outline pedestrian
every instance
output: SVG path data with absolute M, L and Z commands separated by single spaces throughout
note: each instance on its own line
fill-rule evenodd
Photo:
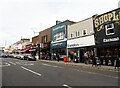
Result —
M 57 60 L 59 63 L 60 57 L 59 53 L 56 53 Z
M 96 65 L 96 61 L 94 52 L 95 51 L 91 50 L 91 57 L 90 55 L 92 62 L 92 66 L 95 65 Z
M 116 59 L 114 63 L 115 67 L 116 70 L 116 68 L 119 69 L 120 64 L 119 57 L 116 57 Z
M 88 55 L 87 51 L 85 51 L 84 56 L 84 63 L 87 64 L 88 62 Z

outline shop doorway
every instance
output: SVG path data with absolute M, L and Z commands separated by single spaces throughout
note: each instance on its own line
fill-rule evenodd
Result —
M 83 63 L 84 63 L 84 48 L 81 48 L 80 51 L 80 62 Z

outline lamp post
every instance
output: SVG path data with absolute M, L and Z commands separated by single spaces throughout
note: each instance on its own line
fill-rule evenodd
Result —
M 39 61 L 40 59 L 40 44 L 37 44 L 38 49 L 37 47 L 38 55 Z

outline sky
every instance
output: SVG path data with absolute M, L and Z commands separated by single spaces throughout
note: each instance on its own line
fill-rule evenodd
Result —
M 0 47 L 3 46 L 8 46 L 18 41 L 22 38 L 28 38 L 33 39 L 31 38 L 39 33 L 37 32 L 39 32 L 45 29 L 53 26 L 56 24 L 56 20 L 62 21 L 69 20 L 77 22 L 83 20 L 92 16 L 96 14 L 102 14 L 104 13 L 115 9 L 118 8 L 118 3 L 120 0 L 0 0 Z M 35 34 L 33 33 L 36 32 Z

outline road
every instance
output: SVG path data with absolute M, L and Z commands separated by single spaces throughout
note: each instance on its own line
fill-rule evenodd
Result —
M 73 86 L 118 86 L 118 81 L 119 77 L 118 76 L 118 72 L 107 71 L 94 69 L 85 68 L 81 68 L 76 66 L 75 67 L 73 66 L 61 64 L 57 64 L 47 63 L 39 61 L 29 61 L 21 60 L 10 58 L 0 58 L 2 62 L 0 62 L 0 69 L 2 69 L 2 73 L 1 72 L 0 75 L 2 74 L 2 81 L 1 79 L 2 85 L 3 86 L 63 86 L 67 88 L 73 88 Z

